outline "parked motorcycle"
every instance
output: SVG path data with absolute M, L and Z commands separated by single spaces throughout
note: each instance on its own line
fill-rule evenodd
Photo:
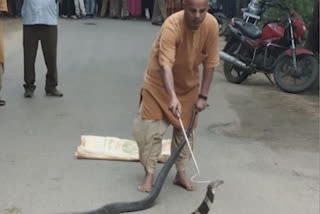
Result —
M 219 25 L 219 36 L 223 35 L 226 31 L 228 27 L 228 24 L 229 22 L 227 18 L 222 11 L 223 10 L 223 6 L 216 0 L 209 0 L 209 7 L 208 12 L 216 18 Z
M 283 23 L 276 21 L 265 24 L 262 30 L 257 26 L 242 19 L 237 18 L 233 18 L 229 28 L 232 34 L 223 51 L 220 52 L 221 59 L 225 61 L 224 66 L 224 73 L 226 78 L 229 82 L 241 84 L 248 76 L 257 72 L 261 72 L 265 74 L 268 79 L 272 82 L 270 75 L 273 73 L 276 84 L 285 92 L 294 93 L 300 93 L 310 88 L 315 82 L 318 77 L 318 62 L 311 51 L 301 48 L 296 48 L 296 44 L 303 39 L 305 35 L 306 25 L 302 17 L 296 12 L 292 11 L 278 3 L 265 3 L 271 7 L 277 7 L 283 11 L 287 16 Z

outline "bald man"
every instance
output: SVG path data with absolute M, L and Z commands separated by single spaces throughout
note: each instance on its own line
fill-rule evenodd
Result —
M 133 135 L 138 144 L 139 149 L 140 161 L 145 171 L 145 177 L 144 181 L 137 189 L 143 192 L 150 192 L 153 182 L 157 159 L 161 152 L 161 141 L 168 127 L 173 125 L 173 131 L 171 151 L 174 152 L 183 138 L 183 134 L 177 117 L 181 117 L 185 127 L 188 127 L 194 105 L 199 113 L 207 107 L 207 99 L 215 67 L 219 64 L 218 43 L 218 24 L 215 18 L 207 13 L 208 5 L 208 0 L 185 0 L 184 11 L 178 12 L 170 16 L 164 23 L 156 40 L 153 45 L 141 92 L 140 108 L 133 124 Z M 176 162 L 177 173 L 173 183 L 179 185 L 190 191 L 194 189 L 186 175 L 186 169 L 187 163 L 190 158 L 190 153 L 186 144 Z M 203 63 L 202 83 L 200 85 L 200 74 L 198 66 Z M 195 124 L 189 140 L 193 146 Z

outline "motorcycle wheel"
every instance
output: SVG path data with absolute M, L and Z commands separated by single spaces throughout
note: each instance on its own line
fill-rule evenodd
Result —
M 225 61 L 224 64 L 224 73 L 226 78 L 229 82 L 239 84 L 246 80 L 250 73 L 240 68 L 235 66 L 231 63 Z M 232 53 L 239 47 L 240 43 L 236 42 L 232 44 L 224 51 L 227 53 L 231 55 L 235 55 Z M 241 49 L 240 52 L 241 54 Z
M 293 60 L 291 56 L 284 56 L 276 65 L 274 71 L 274 78 L 276 83 L 279 87 L 282 90 L 289 93 L 300 93 L 308 89 L 313 86 L 318 77 L 319 70 L 318 69 L 318 61 L 313 56 L 307 55 L 301 55 L 297 57 L 297 71 L 294 71 Z
M 219 27 L 219 36 L 221 36 L 225 34 L 228 28 L 229 21 L 227 20 L 229 19 L 224 18 L 220 18 L 216 21 L 218 21 Z

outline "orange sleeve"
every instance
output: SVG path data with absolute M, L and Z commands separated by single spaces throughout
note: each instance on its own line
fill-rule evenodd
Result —
M 7 1 L 5 0 L 0 0 L 0 11 L 3 12 L 7 12 L 8 11 L 7 6 Z
M 178 35 L 177 30 L 174 30 L 174 26 L 168 21 L 164 23 L 164 24 L 161 32 L 159 44 L 159 64 L 162 66 L 167 65 L 171 65 L 169 66 L 173 67 L 175 61 L 176 47 Z
M 204 50 L 205 55 L 207 55 L 207 56 L 203 63 L 205 69 L 206 68 L 214 68 L 218 66 L 219 64 L 220 59 L 219 54 L 219 29 L 218 24 L 215 18 L 212 19 L 211 18 L 208 24 L 208 32 L 207 39 Z

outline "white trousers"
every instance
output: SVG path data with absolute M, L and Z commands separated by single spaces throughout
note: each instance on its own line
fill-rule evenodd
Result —
M 84 2 L 84 0 L 74 0 L 75 10 L 76 15 L 78 16 L 83 15 L 81 16 L 86 16 L 86 12 Z M 81 15 L 80 13 L 81 11 Z

